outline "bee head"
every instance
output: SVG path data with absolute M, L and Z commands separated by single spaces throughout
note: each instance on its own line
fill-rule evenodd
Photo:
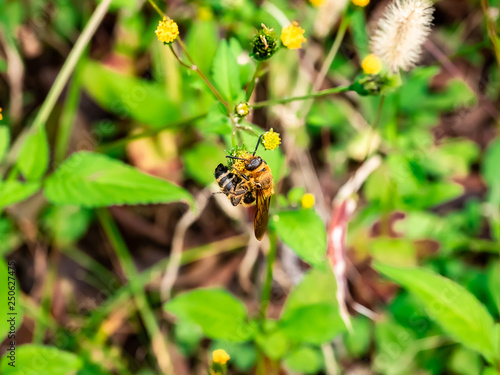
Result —
M 245 167 L 247 170 L 252 171 L 256 169 L 261 165 L 263 161 L 261 157 L 260 156 L 256 156 L 251 158 L 246 162 Z

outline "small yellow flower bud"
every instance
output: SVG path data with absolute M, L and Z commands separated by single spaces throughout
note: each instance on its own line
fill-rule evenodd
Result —
M 268 150 L 273 150 L 277 148 L 280 145 L 281 141 L 279 134 L 279 133 L 274 132 L 272 128 L 262 136 L 262 143 L 265 149 Z
M 364 7 L 368 5 L 370 1 L 371 0 L 352 0 L 353 4 L 358 5 L 356 6 Z
M 162 21 L 159 21 L 159 24 L 155 32 L 159 40 L 167 44 L 171 43 L 177 38 L 179 34 L 178 25 L 172 20 L 164 17 Z
M 290 49 L 296 49 L 301 48 L 301 44 L 307 40 L 304 36 L 305 30 L 299 27 L 298 23 L 294 21 L 293 23 L 283 29 L 281 35 L 281 40 L 284 46 Z
M 2 108 L 0 106 L 0 120 L 3 120 L 3 116 L 1 112 L 2 112 Z
M 377 74 L 381 71 L 382 67 L 382 65 L 381 61 L 376 55 L 372 54 L 370 54 L 363 60 L 361 65 L 362 65 L 363 72 L 366 74 Z
M 315 196 L 309 193 L 305 193 L 307 194 L 304 194 L 301 201 L 302 207 L 302 208 L 307 209 L 311 208 L 313 207 L 315 203 Z
M 312 5 L 316 7 L 318 7 L 322 5 L 323 5 L 323 4 L 325 0 L 309 0 Z
M 212 355 L 213 359 L 213 362 L 221 364 L 226 364 L 230 358 L 230 357 L 227 353 L 227 352 L 222 349 L 218 349 L 214 351 L 213 351 Z
M 242 102 L 235 107 L 235 111 L 238 116 L 243 117 L 247 116 L 249 112 L 249 107 L 248 103 Z

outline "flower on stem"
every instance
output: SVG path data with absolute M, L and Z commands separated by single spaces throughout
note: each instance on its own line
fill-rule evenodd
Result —
M 230 358 L 230 357 L 226 351 L 222 349 L 218 349 L 214 351 L 213 352 L 212 354 L 213 362 L 221 364 L 226 364 Z
M 262 24 L 262 28 L 258 31 L 254 38 L 252 42 L 252 50 L 250 56 L 259 61 L 263 61 L 268 59 L 274 55 L 278 48 L 278 41 L 276 33 L 274 32 L 272 28 L 269 28 Z
M 281 141 L 279 133 L 274 132 L 272 128 L 262 136 L 262 143 L 265 149 L 268 150 L 273 150 L 277 148 L 280 145 Z
M 422 50 L 422 46 L 431 31 L 431 26 L 432 16 L 434 9 L 430 0 L 394 0 L 391 4 L 387 6 L 383 15 L 378 22 L 376 31 L 371 40 L 371 48 L 374 53 L 382 59 L 393 72 L 400 70 L 407 71 L 414 67 L 419 60 Z
M 158 27 L 155 32 L 159 40 L 166 44 L 172 43 L 179 35 L 178 25 L 172 19 L 168 19 L 164 16 L 163 20 L 159 21 Z
M 309 193 L 305 193 L 307 194 L 304 194 L 301 200 L 301 202 L 302 208 L 307 209 L 311 208 L 313 207 L 315 203 L 315 196 Z
M 244 145 L 240 146 L 242 147 L 236 147 L 229 151 L 229 155 L 233 156 L 238 158 L 247 159 L 252 155 L 246 150 Z M 245 170 L 245 162 L 244 160 L 232 159 L 228 159 L 229 167 L 231 167 L 236 170 L 240 172 L 244 172 Z
M 368 5 L 370 1 L 371 0 L 352 0 L 353 4 L 357 6 L 364 7 Z
M 236 115 L 240 117 L 244 117 L 248 115 L 249 113 L 249 107 L 248 103 L 244 102 L 242 102 L 237 105 L 236 104 L 235 111 Z
M 397 87 L 401 86 L 401 79 L 399 75 L 391 75 L 383 74 L 385 75 L 375 74 L 363 74 L 358 75 L 349 88 L 362 96 L 375 95 L 386 94 L 394 91 Z
M 284 46 L 290 49 L 296 49 L 301 48 L 301 43 L 308 41 L 304 36 L 305 30 L 299 27 L 298 23 L 295 20 L 293 23 L 283 29 L 281 35 L 281 40 Z
M 382 67 L 382 63 L 380 59 L 375 55 L 371 54 L 364 58 L 361 65 L 364 73 L 367 74 L 377 74 L 381 71 Z

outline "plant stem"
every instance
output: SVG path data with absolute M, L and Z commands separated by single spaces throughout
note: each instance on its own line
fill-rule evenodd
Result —
M 349 85 L 345 85 L 343 86 L 339 86 L 334 88 L 323 90 L 313 93 L 301 96 L 281 99 L 274 99 L 266 101 L 255 103 L 249 107 L 253 108 L 259 108 L 279 104 L 283 104 L 295 101 L 301 100 L 305 100 L 339 93 L 344 92 L 349 90 Z
M 346 8 L 342 17 L 342 20 L 337 33 L 335 39 L 329 52 L 314 83 L 313 88 L 314 91 L 318 90 L 321 86 L 327 74 L 330 67 L 333 62 L 342 42 L 351 18 L 347 14 L 348 5 Z
M 269 238 L 270 246 L 269 253 L 267 257 L 267 267 L 266 278 L 264 286 L 262 292 L 261 300 L 261 304 L 258 318 L 262 324 L 265 320 L 267 316 L 267 312 L 270 301 L 271 292 L 273 277 L 273 268 L 276 256 L 277 244 L 277 238 L 276 234 L 273 230 L 269 230 Z
M 500 69 L 500 48 L 496 32 L 496 28 L 490 16 L 490 10 L 488 0 L 481 0 L 481 5 L 487 25 L 487 29 L 488 35 L 493 45 L 497 63 Z
M 370 154 L 370 150 L 371 150 L 376 133 L 376 130 L 380 122 L 383 111 L 383 108 L 385 100 L 385 95 L 381 95 L 380 101 L 377 110 L 376 116 L 372 125 L 371 129 L 371 133 L 369 137 L 369 142 L 364 160 L 365 161 L 366 161 Z
M 80 88 L 81 80 L 78 66 L 76 72 L 70 84 L 59 126 L 59 130 L 56 136 L 54 155 L 54 165 L 57 166 L 65 159 L 70 138 L 75 118 L 76 111 L 77 111 L 80 98 Z
M 200 77 L 206 84 L 219 101 L 228 109 L 228 113 L 230 113 L 230 109 L 228 104 L 222 97 L 218 91 L 208 79 L 202 71 L 198 68 L 193 59 L 189 53 L 185 45 L 180 36 L 178 36 L 176 40 L 178 42 L 191 64 L 191 65 L 184 63 L 176 53 L 170 44 L 170 48 L 174 55 L 181 65 L 196 72 Z M 169 17 L 163 13 L 154 0 L 147 0 L 150 4 L 162 18 L 165 17 Z
M 167 348 L 167 342 L 165 337 L 163 337 L 153 312 L 147 300 L 145 293 L 141 284 L 136 281 L 138 274 L 126 244 L 119 231 L 119 230 L 107 208 L 97 209 L 97 216 L 108 238 L 116 252 L 117 257 L 130 286 L 135 303 L 150 337 L 153 351 L 158 362 L 159 367 L 164 374 L 173 374 L 173 366 Z
M 256 65 L 255 70 L 249 85 L 247 89 L 246 96 L 246 101 L 249 101 L 252 95 L 254 89 L 256 85 L 257 78 L 263 64 L 263 62 L 262 61 L 258 61 Z
M 39 111 L 32 125 L 33 130 L 37 130 L 45 125 L 52 110 L 55 105 L 58 98 L 82 54 L 103 18 L 112 0 L 103 0 L 97 7 L 88 22 L 67 58 Z

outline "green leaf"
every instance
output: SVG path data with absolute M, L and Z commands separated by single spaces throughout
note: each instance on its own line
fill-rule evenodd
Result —
M 417 257 L 416 259 L 417 252 L 414 243 L 408 239 L 400 238 L 378 237 L 372 240 L 370 252 L 374 259 L 395 266 L 413 266 L 417 264 Z
M 10 140 L 10 135 L 9 128 L 6 126 L 0 125 L 0 162 L 2 162 L 7 152 L 9 146 Z
M 36 375 L 66 375 L 73 374 L 81 368 L 83 363 L 81 359 L 74 354 L 52 347 L 31 344 L 21 346 L 16 349 L 15 368 L 8 365 L 10 360 L 7 356 L 3 356 L 0 367 L 2 375 L 21 375 L 25 374 Z
M 321 353 L 319 350 L 308 347 L 301 347 L 295 350 L 294 350 L 286 357 L 284 361 L 286 367 L 295 372 L 302 374 L 316 374 L 322 370 L 323 366 L 323 358 Z
M 72 155 L 46 180 L 44 192 L 48 200 L 55 204 L 64 205 L 76 205 L 86 207 L 99 207 L 128 204 L 166 203 L 176 201 L 184 201 L 192 204 L 192 198 L 188 192 L 182 188 L 165 181 L 140 172 L 136 169 L 119 161 L 100 154 L 85 152 L 79 152 Z
M 288 246 L 304 261 L 312 265 L 319 265 L 323 260 L 326 253 L 326 235 L 325 224 L 312 208 L 306 210 L 286 211 L 273 215 L 270 225 L 277 233 L 281 240 Z
M 167 97 L 167 92 L 163 86 L 157 83 L 118 73 L 95 62 L 89 61 L 84 65 L 82 72 L 82 84 L 94 100 L 105 109 L 121 117 L 130 117 L 142 124 L 158 127 L 163 126 L 170 123 L 174 124 L 180 117 L 180 107 Z
M 72 206 L 64 205 L 62 206 L 50 206 L 44 215 L 43 220 L 44 226 L 48 228 L 54 238 L 55 243 L 59 246 L 67 246 L 77 241 L 80 237 L 84 235 L 91 220 L 91 211 L 78 206 Z
M 289 339 L 280 329 L 276 329 L 269 332 L 259 332 L 256 336 L 255 340 L 258 345 L 263 352 L 271 359 L 276 360 L 280 359 L 284 357 L 288 350 L 290 345 Z
M 2 303 L 0 303 L 0 317 L 2 324 L 0 324 L 0 342 L 7 338 L 6 344 L 10 345 L 10 341 L 16 341 L 15 337 L 8 337 L 12 334 L 15 334 L 15 332 L 20 325 L 22 320 L 22 313 L 19 289 L 19 285 L 13 268 L 9 268 L 7 263 L 0 256 L 0 277 L 2 281 L 0 284 L 0 296 Z M 13 266 L 15 271 L 15 263 Z
M 216 87 L 224 99 L 230 103 L 234 102 L 238 97 L 241 92 L 239 67 L 237 61 L 230 48 L 227 41 L 222 40 L 219 45 L 216 55 L 213 62 L 212 71 L 212 76 Z
M 308 342 L 320 344 L 331 339 L 346 329 L 338 310 L 338 304 L 336 298 L 336 292 L 337 288 L 335 278 L 330 266 L 325 261 L 321 266 L 313 269 L 305 276 L 301 282 L 292 292 L 287 299 L 281 318 L 279 325 L 281 330 L 290 338 L 302 342 Z M 325 315 L 321 318 L 321 314 Z
M 40 182 L 32 182 L 22 183 L 18 181 L 7 181 L 1 182 L 0 180 L 0 210 L 13 204 L 17 203 L 26 199 L 31 196 L 39 190 L 40 186 Z
M 206 73 L 209 71 L 213 59 L 217 50 L 218 36 L 218 30 L 216 21 L 212 19 L 208 20 L 197 20 L 192 23 L 188 30 L 186 38 L 186 45 L 194 61 L 196 61 L 197 65 L 202 72 Z
M 425 306 L 429 315 L 433 319 L 451 336 L 464 345 L 481 353 L 492 364 L 498 357 L 494 342 L 494 325 L 493 320 L 483 305 L 468 291 L 451 280 L 443 277 L 421 268 L 398 268 L 379 263 L 375 263 L 375 269 L 391 279 L 417 296 Z
M 486 182 L 487 182 L 489 189 L 489 201 L 497 206 L 500 205 L 500 173 L 498 173 L 498 167 L 500 163 L 500 138 L 498 138 L 490 144 L 486 152 L 483 165 L 483 169 L 482 173 Z
M 17 166 L 26 178 L 28 180 L 38 180 L 44 175 L 48 167 L 49 157 L 49 147 L 44 126 L 30 132 L 21 147 L 17 161 Z
M 214 339 L 222 339 L 234 342 L 240 342 L 247 341 L 252 335 L 252 328 L 247 322 L 247 314 L 245 306 L 237 299 L 225 290 L 219 289 L 199 289 L 178 295 L 165 305 L 165 310 L 175 315 L 180 319 L 185 319 L 200 326 L 207 337 Z
M 356 317 L 351 317 L 351 321 L 353 328 L 353 333 L 345 333 L 343 336 L 343 341 L 349 354 L 355 358 L 360 358 L 364 356 L 368 351 L 370 346 L 371 340 L 371 324 L 370 320 L 362 316 Z
M 200 184 L 205 186 L 215 181 L 214 175 L 214 171 L 217 165 L 220 163 L 226 164 L 226 153 L 214 143 L 207 143 L 200 143 L 191 148 L 183 154 L 183 160 L 187 174 Z

